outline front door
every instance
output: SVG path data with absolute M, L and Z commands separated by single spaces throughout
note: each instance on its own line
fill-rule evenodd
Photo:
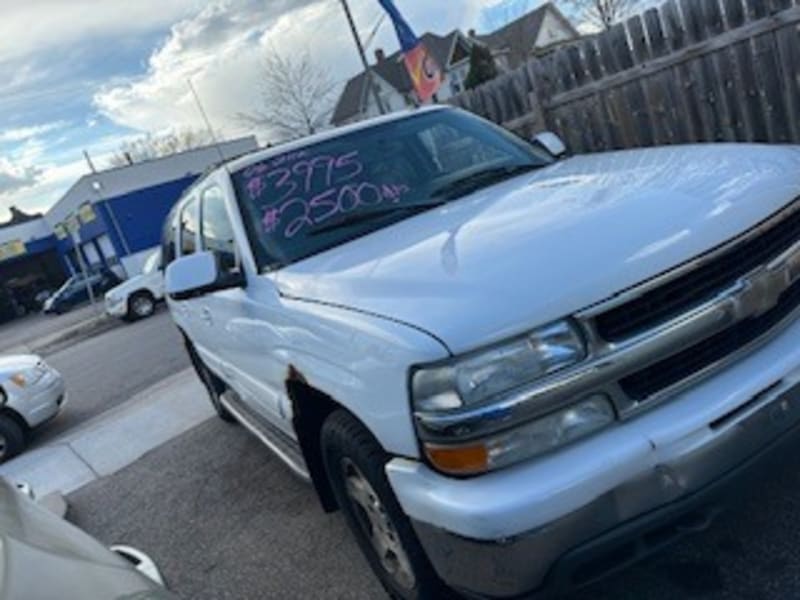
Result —
M 262 312 L 254 296 L 257 281 L 245 288 L 236 288 L 214 292 L 198 298 L 199 309 L 212 336 L 207 349 L 215 354 L 224 380 L 235 390 L 249 407 L 285 431 L 290 431 L 289 425 L 280 409 L 281 384 L 286 375 L 277 372 L 276 339 L 268 323 L 261 318 Z M 201 192 L 201 245 L 203 250 L 214 252 L 218 257 L 221 273 L 241 270 L 240 253 L 237 247 L 229 212 L 232 208 L 218 186 L 212 185 Z

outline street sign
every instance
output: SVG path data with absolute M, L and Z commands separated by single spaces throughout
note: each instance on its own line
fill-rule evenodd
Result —
M 26 247 L 24 242 L 20 240 L 13 240 L 0 245 L 0 261 L 6 260 L 26 254 Z
M 79 206 L 78 213 L 81 223 L 87 224 L 95 220 L 96 216 L 95 212 L 91 203 L 87 202 Z

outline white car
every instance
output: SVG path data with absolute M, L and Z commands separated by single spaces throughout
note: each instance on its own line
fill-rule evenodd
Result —
M 65 404 L 67 399 L 65 384 L 61 375 L 38 356 L 32 355 L 10 356 L 0 357 L 0 463 L 21 452 L 26 445 L 26 433 L 56 416 Z
M 539 136 L 532 145 L 468 113 L 441 107 L 367 121 L 236 159 L 199 180 L 178 203 L 166 226 L 164 243 L 169 307 L 219 415 L 241 421 L 302 477 L 312 482 L 326 509 L 341 509 L 375 573 L 394 598 L 439 598 L 445 586 L 474 597 L 509 598 L 583 585 L 710 523 L 722 489 L 748 470 L 763 471 L 766 456 L 800 440 L 800 147 L 752 145 L 697 145 L 568 157 L 554 134 Z
M 131 321 L 142 319 L 154 315 L 157 303 L 164 300 L 164 288 L 163 273 L 161 267 L 161 250 L 156 250 L 146 259 L 141 274 L 132 277 L 105 293 L 105 301 L 106 313 L 111 316 Z

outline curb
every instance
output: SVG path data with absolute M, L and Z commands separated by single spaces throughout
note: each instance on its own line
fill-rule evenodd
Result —
M 67 346 L 101 334 L 123 325 L 122 321 L 103 314 L 78 323 L 66 329 L 46 337 L 30 342 L 28 346 L 31 352 L 36 354 L 53 353 Z
M 69 494 L 96 480 L 112 474 L 133 463 L 145 454 L 213 417 L 214 412 L 203 387 L 191 369 L 186 369 L 161 381 L 114 409 L 100 415 L 79 428 L 71 430 L 44 446 L 30 451 L 0 466 L 0 476 L 30 484 L 37 496 L 43 496 L 55 492 Z

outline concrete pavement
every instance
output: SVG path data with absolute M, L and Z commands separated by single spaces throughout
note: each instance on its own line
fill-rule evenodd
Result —
M 124 404 L 101 415 L 36 449 L 28 452 L 0 466 L 0 476 L 30 483 L 38 496 L 53 492 L 70 493 L 99 478 L 112 474 L 137 460 L 146 453 L 199 424 L 212 416 L 213 410 L 207 398 L 206 393 L 193 371 L 184 370 L 137 395 Z

